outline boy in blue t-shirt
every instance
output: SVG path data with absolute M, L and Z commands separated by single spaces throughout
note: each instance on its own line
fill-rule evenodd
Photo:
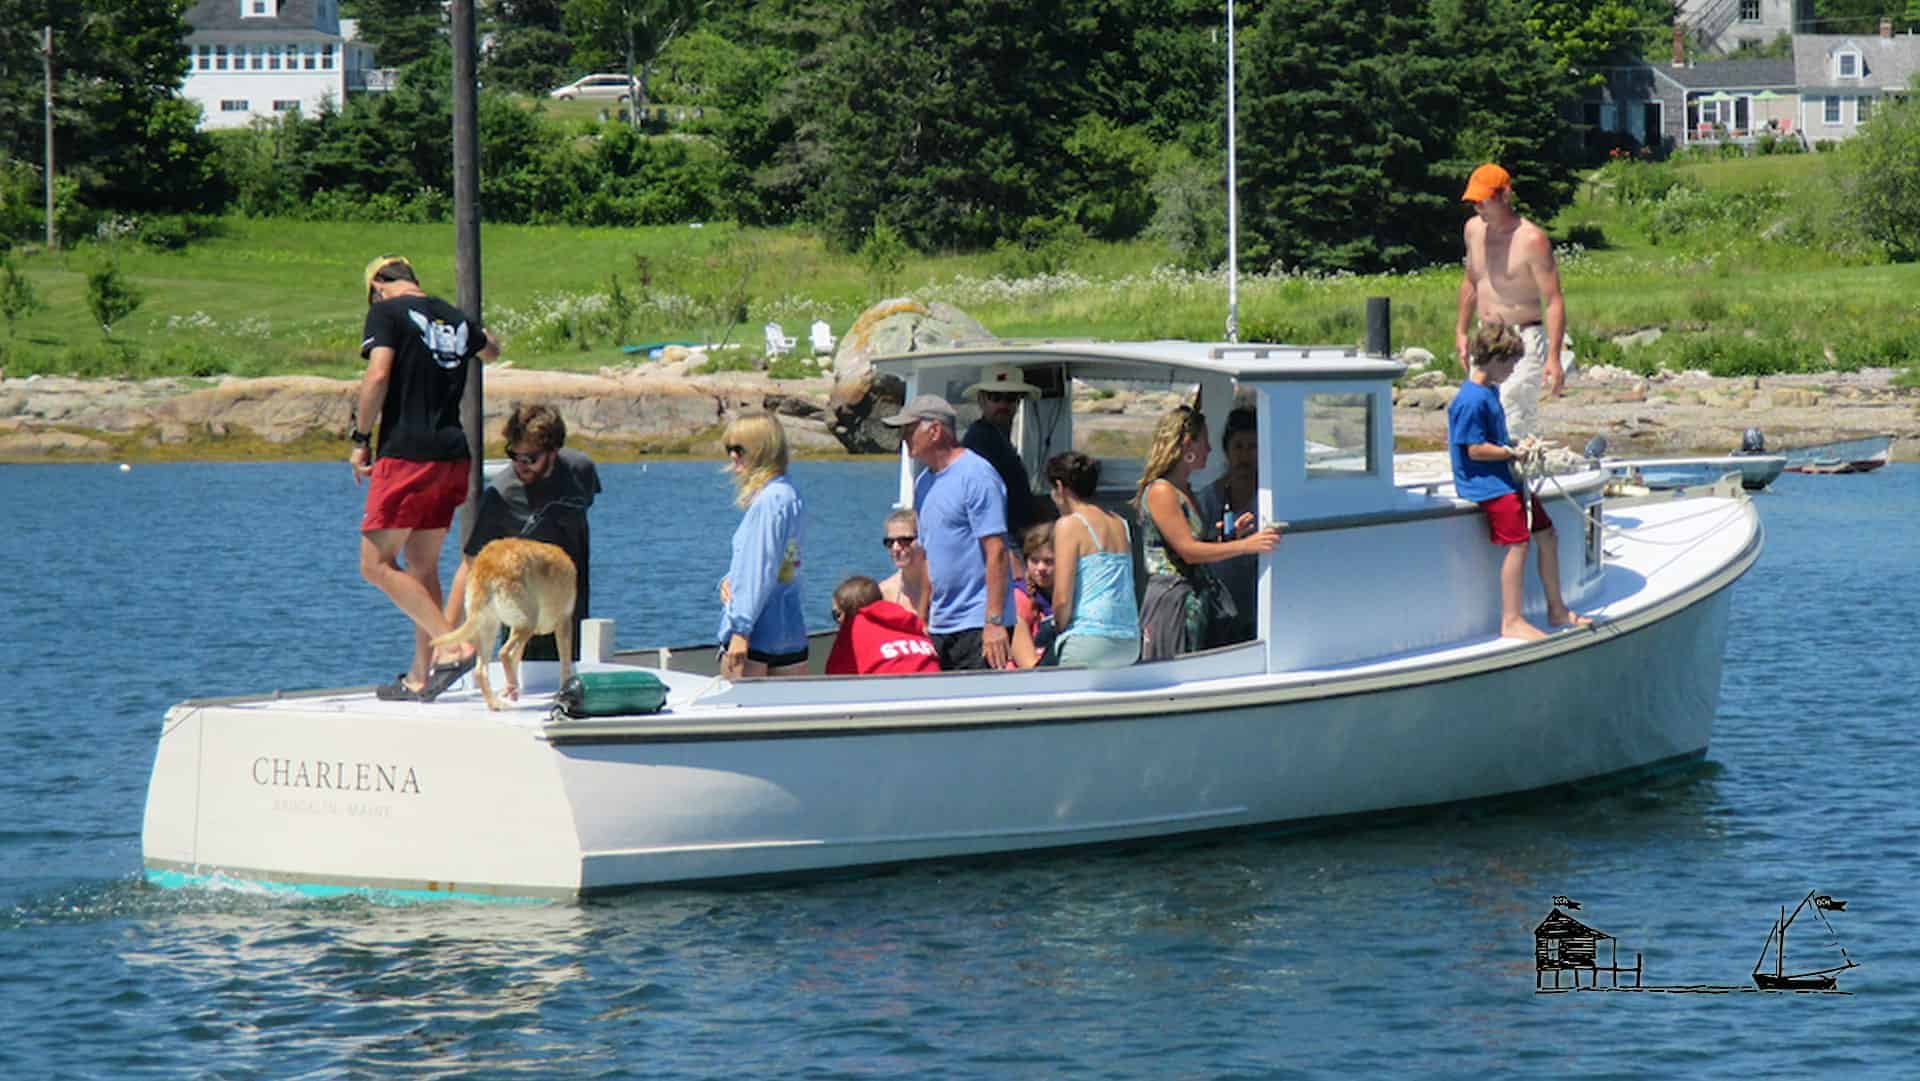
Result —
M 1512 328 L 1494 323 L 1482 325 L 1469 346 L 1471 370 L 1449 407 L 1449 450 L 1457 494 L 1480 505 L 1487 513 L 1492 543 L 1508 547 L 1501 565 L 1501 636 L 1529 640 L 1548 636 L 1523 615 L 1525 556 L 1531 533 L 1544 533 L 1536 564 L 1546 594 L 1549 622 L 1555 628 L 1586 624 L 1592 621 L 1565 606 L 1560 587 L 1556 537 L 1552 537 L 1553 523 L 1538 499 L 1527 496 L 1528 508 L 1522 506 L 1522 487 L 1515 482 L 1509 463 L 1523 454 L 1508 444 L 1508 430 L 1497 387 L 1511 375 L 1526 346 Z

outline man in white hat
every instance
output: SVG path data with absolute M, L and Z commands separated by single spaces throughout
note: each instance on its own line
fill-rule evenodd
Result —
M 999 475 L 1006 488 L 1006 517 L 1007 537 L 1015 544 L 1037 517 L 1034 496 L 1019 452 L 1010 441 L 1016 409 L 1024 396 L 1039 393 L 1039 388 L 1024 381 L 1019 369 L 1011 365 L 997 364 L 984 368 L 979 382 L 966 389 L 975 398 L 981 414 L 962 439 L 962 445 L 987 460 Z

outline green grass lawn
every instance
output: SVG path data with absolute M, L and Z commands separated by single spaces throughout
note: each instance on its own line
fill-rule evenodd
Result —
M 801 230 L 755 230 L 715 224 L 637 229 L 489 226 L 482 233 L 485 318 L 521 367 L 589 370 L 636 361 L 618 349 L 624 343 L 731 339 L 758 350 L 768 320 L 803 340 L 809 323 L 824 318 L 839 335 L 871 303 L 896 294 L 955 304 L 997 334 L 1022 337 L 1219 338 L 1227 307 L 1223 278 L 1159 269 L 1165 254 L 1146 241 L 1087 245 L 1061 274 L 1011 278 L 998 273 L 1008 262 L 998 254 L 914 256 L 889 280 L 876 280 L 858 259 Z M 73 251 L 13 255 L 47 307 L 22 321 L 5 342 L 8 375 L 48 372 L 102 375 L 309 373 L 353 377 L 364 309 L 361 269 L 376 254 L 408 255 L 429 291 L 454 299 L 453 232 L 449 225 L 367 225 L 228 218 L 219 234 L 173 254 L 123 244 L 118 265 L 146 299 L 106 340 L 86 309 L 85 275 L 111 253 L 88 243 Z M 1920 268 L 1873 263 L 1765 238 L 1765 227 L 1706 222 L 1679 230 L 1650 230 L 1643 210 L 1612 206 L 1592 189 L 1549 227 L 1562 238 L 1579 224 L 1605 235 L 1605 246 L 1568 256 L 1562 266 L 1571 329 L 1583 358 L 1638 366 L 1707 367 L 1726 375 L 1829 365 L 1907 364 L 1920 354 L 1920 321 L 1909 299 L 1920 286 Z M 1446 265 L 1406 276 L 1242 278 L 1242 337 L 1315 344 L 1359 342 L 1367 296 L 1392 298 L 1395 342 L 1450 355 L 1459 270 Z M 1830 154 L 1689 163 L 1675 167 L 1701 189 L 1737 199 L 1768 189 L 1786 190 L 1782 214 L 1830 189 Z M 1662 341 L 1626 356 L 1607 339 L 1650 325 L 1668 331 Z M 744 281 L 742 304 L 724 299 Z

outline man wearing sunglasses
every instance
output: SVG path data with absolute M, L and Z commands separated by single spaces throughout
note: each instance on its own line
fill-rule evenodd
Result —
M 456 627 L 465 621 L 465 585 L 473 559 L 493 539 L 517 537 L 554 544 L 566 552 L 576 568 L 576 595 L 572 660 L 579 660 L 579 623 L 589 615 L 590 585 L 590 536 L 587 513 L 602 488 L 594 462 L 584 453 L 564 448 L 568 431 L 561 415 L 547 404 L 523 403 L 515 407 L 505 420 L 503 433 L 508 467 L 494 474 L 482 492 L 475 523 L 450 589 L 445 617 Z M 554 635 L 540 635 L 531 639 L 522 659 L 559 660 Z
M 399 256 L 380 256 L 369 262 L 363 275 L 368 303 L 361 353 L 368 363 L 356 400 L 349 463 L 356 484 L 370 482 L 361 525 L 360 569 L 363 577 L 389 597 L 415 624 L 414 655 L 408 670 L 377 690 L 383 699 L 431 701 L 471 667 L 451 645 L 437 658 L 430 639 L 448 633 L 438 575 L 439 554 L 455 510 L 466 500 L 470 455 L 459 415 L 470 362 L 497 358 L 499 347 L 466 313 L 423 291 L 408 260 Z
M 979 382 L 967 388 L 967 393 L 974 395 L 980 410 L 980 418 L 970 426 L 962 441 L 963 446 L 986 459 L 1000 477 L 1006 489 L 1006 534 L 1010 544 L 1017 547 L 1027 528 L 1038 519 L 1036 501 L 1019 452 L 1010 441 L 1016 412 L 1023 397 L 1039 393 L 1039 388 L 1025 382 L 1019 369 L 1011 365 L 997 364 L 984 367 Z M 1022 569 L 1016 560 L 1016 577 Z

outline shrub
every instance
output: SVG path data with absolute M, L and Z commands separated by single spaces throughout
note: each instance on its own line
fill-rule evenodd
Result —
M 133 313 L 144 302 L 144 295 L 122 276 L 116 263 L 108 261 L 87 275 L 87 296 L 89 308 L 105 335 L 110 338 L 113 324 L 122 321 Z

